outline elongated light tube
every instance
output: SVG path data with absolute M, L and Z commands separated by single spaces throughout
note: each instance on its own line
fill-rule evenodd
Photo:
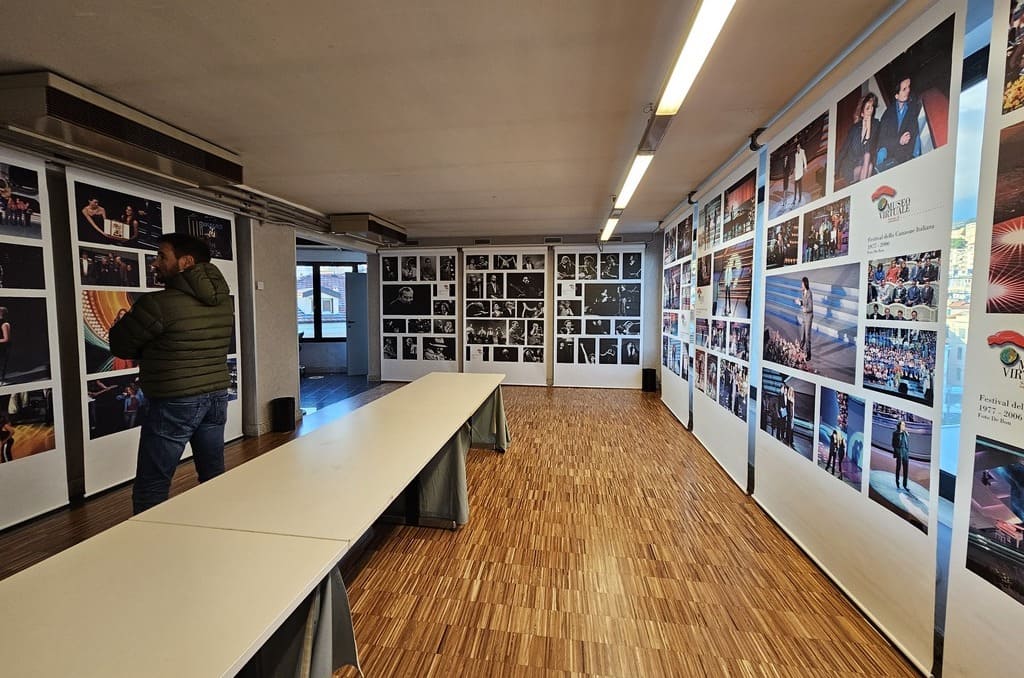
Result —
M 656 111 L 656 115 L 676 115 L 703 65 L 735 4 L 735 0 L 703 0 L 695 21 L 687 37 Z
M 628 204 L 653 159 L 653 154 L 645 153 L 640 153 L 635 156 L 633 163 L 614 204 L 614 209 L 624 209 Z
M 616 227 L 619 220 L 618 218 L 609 218 L 601 234 L 600 239 L 601 241 L 605 241 L 609 240 L 613 232 Z

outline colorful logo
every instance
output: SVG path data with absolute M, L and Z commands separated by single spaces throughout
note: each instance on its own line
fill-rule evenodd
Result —
M 1003 366 L 1009 368 L 1013 367 L 1022 361 L 1022 352 L 1024 352 L 1024 336 L 1019 332 L 1011 330 L 1002 330 L 991 335 L 987 338 L 987 342 L 990 347 L 999 348 L 999 359 Z
M 911 199 L 908 197 L 897 198 L 897 190 L 889 185 L 882 185 L 875 190 L 871 195 L 871 199 L 876 205 L 878 211 L 879 219 L 888 222 L 897 222 L 905 216 L 909 215 L 911 208 Z
M 891 200 L 896 197 L 897 193 L 895 189 L 886 185 L 884 185 L 877 188 L 871 196 L 872 202 L 875 202 L 879 212 L 883 212 L 888 207 Z

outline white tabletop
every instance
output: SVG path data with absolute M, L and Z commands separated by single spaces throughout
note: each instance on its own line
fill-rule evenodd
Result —
M 336 420 L 131 519 L 138 522 L 155 522 L 356 541 L 498 387 L 505 375 L 483 374 L 432 373 Z
M 19 678 L 69 676 L 179 678 L 183 676 L 231 676 L 238 672 L 296 607 L 323 580 L 349 545 L 345 542 L 128 521 L 0 582 L 0 674 Z

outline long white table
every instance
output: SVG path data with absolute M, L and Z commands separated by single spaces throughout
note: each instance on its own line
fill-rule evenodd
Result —
M 432 373 L 300 438 L 294 440 L 231 471 L 132 518 L 136 522 L 154 522 L 311 537 L 357 541 L 499 386 L 504 374 Z
M 22 678 L 64 676 L 108 678 L 122 676 L 168 677 L 234 675 L 325 577 L 349 547 L 348 541 L 304 538 L 127 521 L 0 582 L 0 675 Z

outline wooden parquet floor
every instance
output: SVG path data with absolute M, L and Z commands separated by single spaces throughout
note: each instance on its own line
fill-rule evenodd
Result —
M 471 522 L 457 532 L 396 526 L 379 533 L 347 581 L 363 668 L 367 676 L 756 676 L 785 678 L 839 676 L 914 676 L 918 675 L 764 513 L 738 489 L 653 395 L 630 391 L 505 387 L 505 403 L 514 441 L 505 455 L 474 449 L 468 458 Z M 346 668 L 338 676 L 356 675 Z

